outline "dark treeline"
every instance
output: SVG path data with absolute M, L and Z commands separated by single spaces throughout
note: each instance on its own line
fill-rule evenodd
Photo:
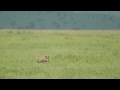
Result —
M 73 30 L 71 29 L 78 30 L 120 30 L 120 12 L 111 12 L 113 13 L 107 12 L 100 12 L 96 13 L 96 11 L 92 12 L 81 12 L 63 11 L 0 11 L 0 29 L 59 29 L 68 29 Z

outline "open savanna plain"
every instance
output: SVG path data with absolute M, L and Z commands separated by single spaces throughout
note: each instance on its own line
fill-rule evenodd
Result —
M 1 28 L 0 33 L 0 78 L 3 79 L 119 79 L 120 77 L 120 31 L 114 30 L 2 30 Z M 37 63 L 37 58 L 45 55 L 49 56 L 49 62 L 39 63 Z

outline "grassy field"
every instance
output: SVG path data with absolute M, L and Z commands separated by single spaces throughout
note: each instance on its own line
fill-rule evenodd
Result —
M 98 30 L 99 31 L 91 30 L 82 30 L 80 31 L 61 30 L 62 31 L 56 30 L 7 30 L 0 30 L 0 78 L 3 79 L 45 79 L 75 79 L 73 78 L 82 79 L 112 79 L 116 78 L 116 79 L 120 78 L 120 31 L 110 30 L 106 31 Z M 39 56 L 40 57 L 45 55 L 49 55 L 49 60 L 51 61 L 44 63 L 37 63 L 36 60 Z

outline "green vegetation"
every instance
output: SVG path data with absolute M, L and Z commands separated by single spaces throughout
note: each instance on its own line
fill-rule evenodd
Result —
M 3 79 L 11 78 L 14 79 L 29 78 L 36 79 L 46 78 L 50 79 L 61 78 L 59 79 L 68 78 L 68 79 L 75 78 L 79 78 L 77 79 L 86 78 L 88 79 L 93 78 L 103 78 L 107 79 L 120 78 L 120 31 L 110 30 L 106 31 L 100 30 L 97 31 L 93 30 L 83 30 L 79 31 L 71 30 L 73 31 L 67 30 L 32 30 L 1 30 L 0 33 L 0 78 Z M 36 59 L 42 56 L 46 56 L 44 55 L 49 55 L 49 62 L 41 63 L 37 63 Z

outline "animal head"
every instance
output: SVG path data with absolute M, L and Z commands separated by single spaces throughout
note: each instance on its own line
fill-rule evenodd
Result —
M 47 60 L 48 58 L 49 60 L 49 56 L 45 56 Z
M 45 57 L 49 62 L 49 56 L 45 56 Z

